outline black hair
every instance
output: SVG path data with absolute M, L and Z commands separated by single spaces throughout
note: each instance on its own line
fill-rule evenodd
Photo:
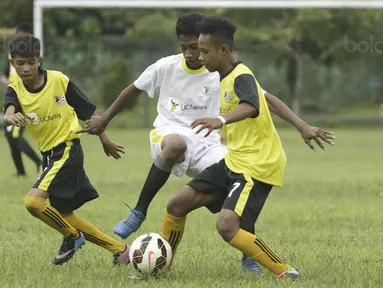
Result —
M 16 33 L 21 32 L 23 32 L 31 35 L 33 34 L 33 30 L 32 26 L 28 23 L 27 22 L 23 22 L 16 26 Z
M 206 17 L 201 14 L 196 12 L 192 12 L 184 15 L 179 18 L 178 18 L 176 26 L 176 34 L 178 38 L 180 35 L 189 36 L 194 36 L 198 37 L 199 35 L 199 31 L 197 27 L 200 22 Z
M 219 37 L 224 39 L 225 44 L 232 48 L 234 40 L 234 35 L 237 29 L 237 28 L 233 21 L 227 18 L 216 16 L 207 16 L 199 23 L 198 28 L 200 34 L 209 34 L 215 37 Z
M 35 37 L 30 35 L 25 35 L 27 36 L 18 37 L 13 39 L 9 44 L 9 52 L 12 58 L 16 57 L 14 56 L 29 57 L 40 56 L 41 46 L 39 39 Z

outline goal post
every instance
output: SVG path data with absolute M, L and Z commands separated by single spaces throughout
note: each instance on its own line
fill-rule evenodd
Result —
M 116 8 L 120 7 L 127 8 L 262 8 L 275 9 L 290 8 L 294 9 L 303 8 L 383 8 L 383 1 L 352 1 L 342 0 L 338 1 L 318 0 L 305 1 L 297 0 L 284 1 L 274 0 L 221 0 L 219 1 L 209 0 L 125 0 L 34 0 L 33 22 L 34 26 L 34 35 L 40 39 L 43 48 L 43 17 L 44 9 L 49 8 Z

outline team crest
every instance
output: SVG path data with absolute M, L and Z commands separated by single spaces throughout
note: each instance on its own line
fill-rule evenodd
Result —
M 213 94 L 215 91 L 214 87 L 210 86 L 204 86 L 205 92 L 204 91 L 205 95 L 209 96 L 213 95 Z
M 55 104 L 59 106 L 63 106 L 65 104 L 66 100 L 65 96 L 54 96 L 55 98 Z
M 170 109 L 169 107 L 170 112 L 175 112 L 175 111 L 180 104 L 179 104 L 178 100 L 174 99 L 175 98 L 170 98 Z
M 224 98 L 226 102 L 230 102 L 232 100 L 232 96 L 229 90 L 227 90 L 224 95 Z

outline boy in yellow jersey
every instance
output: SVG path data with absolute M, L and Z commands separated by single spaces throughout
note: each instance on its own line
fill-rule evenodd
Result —
M 217 229 L 222 238 L 232 246 L 236 248 L 277 275 L 278 279 L 284 279 L 288 278 L 295 280 L 299 278 L 299 273 L 274 252 L 259 238 L 249 231 L 249 227 L 253 227 L 273 186 L 281 186 L 286 162 L 286 157 L 281 142 L 273 124 L 267 104 L 261 88 L 249 68 L 236 60 L 232 54 L 232 47 L 236 25 L 227 19 L 218 17 L 207 17 L 199 25 L 200 36 L 198 41 L 201 61 L 210 72 L 218 71 L 220 78 L 220 117 L 199 119 L 192 123 L 192 128 L 196 128 L 196 133 L 204 132 L 206 137 L 214 130 L 220 129 L 226 124 L 225 128 L 227 136 L 228 150 L 223 160 L 205 169 L 183 188 L 184 189 L 169 201 L 161 234 L 167 239 L 175 252 L 183 234 L 187 214 L 200 207 L 205 206 L 213 213 L 219 213 L 217 224 Z
M 5 97 L 5 111 L 4 122 L 8 125 L 26 126 L 33 138 L 37 141 L 44 158 L 44 171 L 33 187 L 25 197 L 25 207 L 34 216 L 63 235 L 64 239 L 60 248 L 53 260 L 53 264 L 60 265 L 68 261 L 85 243 L 85 239 L 110 251 L 114 254 L 113 264 L 127 264 L 129 260 L 127 246 L 115 240 L 104 234 L 91 224 L 76 216 L 73 212 L 87 202 L 97 198 L 98 194 L 86 175 L 83 165 L 84 158 L 82 149 L 77 131 L 81 128 L 78 119 L 83 120 L 89 119 L 96 109 L 95 105 L 62 73 L 58 71 L 44 70 L 40 68 L 40 43 L 38 39 L 29 35 L 22 37 L 15 38 L 10 44 L 11 63 L 21 79 L 8 86 Z M 105 133 L 100 138 L 106 154 L 118 159 L 123 151 L 123 147 L 109 140 Z M 49 197 L 50 206 L 45 202 Z
M 11 152 L 12 159 L 16 168 L 17 172 L 15 176 L 21 177 L 26 175 L 26 173 L 23 162 L 22 157 L 22 153 L 26 154 L 35 164 L 38 175 L 42 173 L 42 163 L 41 159 L 35 152 L 23 136 L 24 131 L 24 127 L 20 127 L 12 125 L 5 128 L 5 136 L 8 142 Z M 16 72 L 14 68 L 10 63 L 11 58 L 9 54 L 8 56 L 6 66 L 4 73 L 4 75 L 1 75 L 1 82 L 7 87 L 9 83 L 12 83 L 20 79 Z M 15 37 L 19 37 L 27 35 L 32 35 L 32 28 L 30 24 L 26 23 L 20 23 L 16 28 Z

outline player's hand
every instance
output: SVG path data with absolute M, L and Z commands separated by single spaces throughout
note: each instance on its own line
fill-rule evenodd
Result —
M 121 153 L 125 154 L 124 148 L 123 146 L 118 144 L 111 140 L 107 140 L 102 142 L 103 147 L 105 154 L 109 157 L 111 156 L 116 159 L 120 159 L 121 157 Z
M 333 132 L 329 132 L 320 128 L 312 126 L 305 124 L 300 130 L 301 135 L 304 141 L 312 150 L 316 151 L 314 144 L 312 143 L 313 139 L 321 149 L 326 150 L 328 150 L 326 148 L 321 141 L 321 140 L 329 144 L 330 145 L 334 145 L 334 143 L 335 142 L 331 141 L 337 138 L 333 135 Z
M 205 135 L 205 137 L 206 137 L 211 134 L 212 131 L 218 129 L 220 129 L 223 125 L 222 121 L 218 118 L 201 118 L 203 119 L 198 119 L 192 122 L 191 126 L 193 130 L 196 126 L 201 126 L 197 132 L 195 133 L 197 134 L 201 132 L 202 130 L 207 129 L 208 129 L 208 131 Z
M 21 113 L 19 112 L 12 115 L 13 116 L 8 117 L 5 119 L 9 124 L 19 126 L 24 126 L 27 118 Z
M 93 115 L 87 122 L 87 123 L 84 127 L 84 128 L 76 132 L 77 133 L 86 133 L 95 135 L 99 135 L 103 133 L 105 131 L 107 124 L 107 123 L 102 116 L 97 116 Z

